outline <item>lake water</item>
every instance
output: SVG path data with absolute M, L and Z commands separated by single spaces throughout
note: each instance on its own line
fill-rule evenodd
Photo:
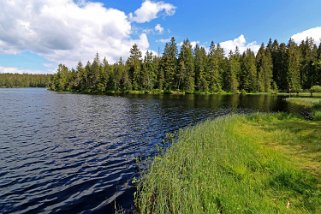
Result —
M 41 89 L 0 89 L 0 213 L 113 213 L 115 206 L 122 207 L 129 212 L 132 212 L 134 187 L 131 182 L 144 168 L 147 159 L 157 154 L 157 145 L 164 146 L 163 141 L 166 133 L 171 132 L 209 118 L 213 118 L 233 112 L 244 112 L 261 111 L 266 112 L 287 111 L 287 105 L 282 97 L 261 95 L 257 96 L 252 95 L 244 96 L 222 96 L 218 95 L 204 96 L 189 95 L 183 96 L 164 95 L 154 96 L 101 96 L 70 94 L 61 94 Z

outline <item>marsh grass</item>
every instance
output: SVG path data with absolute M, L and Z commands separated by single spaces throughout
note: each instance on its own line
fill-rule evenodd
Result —
M 321 124 L 311 121 L 305 121 L 297 117 L 281 114 L 256 114 L 248 116 L 238 115 L 227 116 L 211 121 L 207 121 L 196 126 L 180 131 L 178 142 L 172 145 L 163 156 L 156 157 L 147 174 L 143 176 L 139 184 L 135 200 L 139 213 L 297 213 L 320 212 L 321 201 L 320 176 L 321 149 L 319 144 L 321 137 L 317 130 L 321 129 Z

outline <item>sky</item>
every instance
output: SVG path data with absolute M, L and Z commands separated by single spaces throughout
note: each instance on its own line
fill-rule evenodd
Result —
M 269 38 L 276 39 L 280 42 L 287 42 L 291 37 L 298 43 L 307 37 L 312 37 L 318 45 L 321 38 L 321 0 L 272 0 L 266 1 L 256 0 L 152 0 L 16 0 L 0 0 L 0 73 L 54 73 L 60 63 L 74 68 L 79 61 L 85 63 L 93 58 L 97 52 L 101 58 L 105 58 L 111 63 L 116 62 L 120 57 L 127 58 L 132 45 L 136 43 L 143 53 L 148 49 L 156 54 L 162 53 L 165 43 L 174 36 L 178 45 L 185 39 L 189 39 L 193 45 L 198 44 L 207 48 L 211 42 L 220 43 L 226 52 L 234 50 L 237 45 L 242 52 L 248 48 L 256 51 L 262 43 L 267 43 Z

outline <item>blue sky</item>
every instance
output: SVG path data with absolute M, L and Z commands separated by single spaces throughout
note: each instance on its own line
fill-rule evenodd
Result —
M 42 73 L 53 72 L 59 63 L 63 63 L 73 67 L 80 59 L 84 62 L 93 58 L 97 51 L 102 57 L 106 56 L 109 62 L 115 62 L 120 56 L 127 57 L 129 48 L 136 42 L 143 51 L 150 50 L 162 52 L 165 41 L 174 36 L 178 43 L 187 38 L 194 44 L 198 43 L 203 46 L 208 46 L 210 42 L 221 43 L 226 50 L 241 46 L 241 50 L 248 48 L 257 49 L 262 42 L 266 43 L 269 38 L 276 38 L 281 42 L 285 42 L 292 37 L 298 42 L 309 35 L 317 40 L 321 37 L 321 0 L 272 0 L 268 1 L 252 0 L 237 1 L 233 0 L 186 0 L 165 0 L 161 1 L 153 0 L 124 0 L 80 1 L 64 0 L 55 1 L 47 0 L 40 1 L 32 0 L 2 0 L 0 4 L 0 30 L 0 72 L 15 72 Z M 26 9 L 27 4 L 31 6 Z

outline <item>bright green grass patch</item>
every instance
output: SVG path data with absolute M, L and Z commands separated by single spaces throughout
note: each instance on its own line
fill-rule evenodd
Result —
M 279 92 L 276 94 L 281 95 L 289 96 L 287 95 L 293 96 L 308 97 L 321 97 L 321 93 L 320 92 L 316 92 L 312 93 L 312 94 L 311 96 L 311 92 L 305 92 L 295 93 L 291 93 Z
M 294 98 L 290 97 L 292 98 L 286 98 L 286 101 L 292 104 L 302 106 L 306 108 L 308 108 L 311 113 L 311 115 L 314 120 L 321 121 L 321 98 Z
M 287 102 L 302 106 L 306 107 L 310 107 L 321 106 L 321 98 L 303 98 L 289 97 L 291 98 L 286 98 L 286 100 Z
M 321 203 L 320 174 L 321 150 L 320 143 L 321 135 L 317 133 L 321 127 L 320 123 L 304 120 L 284 114 L 256 114 L 249 116 L 240 116 L 236 115 L 224 117 L 212 121 L 208 121 L 191 128 L 186 129 L 180 132 L 178 142 L 168 149 L 164 156 L 156 158 L 150 168 L 149 172 L 144 176 L 139 184 L 136 199 L 136 205 L 141 213 L 297 213 L 320 212 Z

